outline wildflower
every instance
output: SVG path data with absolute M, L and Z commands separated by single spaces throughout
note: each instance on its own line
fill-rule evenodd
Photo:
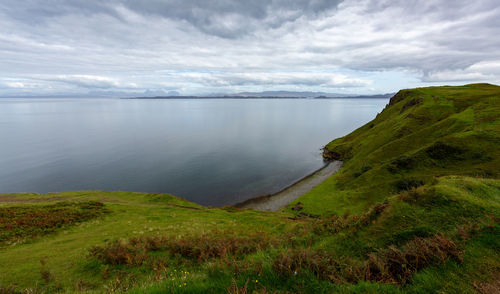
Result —
M 255 283 L 258 283 L 258 280 L 255 280 Z

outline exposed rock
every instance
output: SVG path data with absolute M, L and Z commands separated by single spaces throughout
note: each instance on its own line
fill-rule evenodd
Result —
M 409 96 L 410 92 L 407 90 L 401 90 L 393 96 L 390 100 L 388 105 L 390 106 L 395 104 L 403 100 Z
M 323 153 L 322 155 L 325 160 L 331 161 L 338 160 L 342 160 L 343 158 L 343 157 L 340 153 L 332 151 L 331 151 L 325 147 L 324 149 L 323 147 Z
M 299 202 L 290 209 L 293 209 L 291 210 L 298 211 L 303 209 L 303 204 L 300 202 Z

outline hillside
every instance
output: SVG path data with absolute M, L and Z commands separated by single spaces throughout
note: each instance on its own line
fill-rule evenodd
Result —
M 300 201 L 304 204 L 305 211 L 316 214 L 342 214 L 348 210 L 353 213 L 360 213 L 374 203 L 386 199 L 387 195 L 396 193 L 425 183 L 430 184 L 438 177 L 448 175 L 457 175 L 490 178 L 498 178 L 500 174 L 500 100 L 500 87 L 487 84 L 473 84 L 460 87 L 433 87 L 399 91 L 390 101 L 386 107 L 375 119 L 346 136 L 330 142 L 324 149 L 324 157 L 328 159 L 342 159 L 344 163 L 342 170 Z
M 500 87 L 487 84 L 476 84 L 457 87 L 432 87 L 399 91 L 375 119 L 348 135 L 330 142 L 324 149 L 325 159 L 345 161 L 340 171 L 280 212 L 260 212 L 229 207 L 219 209 L 200 206 L 169 195 L 120 192 L 88 191 L 46 194 L 18 194 L 0 195 L 0 293 L 45 292 L 216 293 L 494 293 L 500 289 Z

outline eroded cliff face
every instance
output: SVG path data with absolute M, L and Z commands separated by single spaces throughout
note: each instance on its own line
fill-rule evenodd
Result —
M 324 160 L 329 161 L 342 160 L 343 158 L 343 156 L 339 153 L 334 151 L 330 151 L 326 146 L 325 148 L 324 146 L 322 155 L 324 159 Z
M 341 144 L 335 145 L 329 144 L 323 148 L 323 158 L 328 161 L 342 161 L 348 159 L 352 157 L 352 151 L 351 153 L 352 148 L 350 145 L 346 144 Z
M 390 99 L 388 106 L 394 105 L 395 104 L 403 100 L 409 96 L 410 95 L 410 91 L 408 90 L 400 90 L 391 98 Z

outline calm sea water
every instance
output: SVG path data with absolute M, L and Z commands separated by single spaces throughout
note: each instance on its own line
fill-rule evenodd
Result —
M 388 99 L 337 99 L 333 100 L 277 99 L 136 100 L 116 99 L 0 99 L 0 193 L 17 192 L 55 192 L 73 190 L 115 190 L 170 193 L 204 205 L 220 206 L 237 203 L 252 197 L 277 191 L 323 165 L 320 148 L 333 139 L 344 135 L 371 120 L 387 103 Z

